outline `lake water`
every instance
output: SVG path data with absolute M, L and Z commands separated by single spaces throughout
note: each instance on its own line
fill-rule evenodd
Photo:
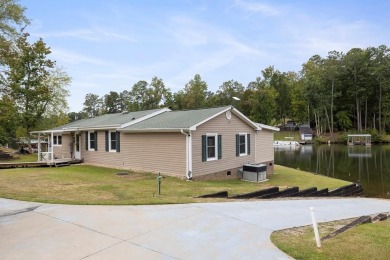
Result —
M 390 145 L 355 146 L 339 145 L 303 145 L 295 147 L 282 146 L 274 147 L 275 153 L 275 164 L 277 164 L 293 168 L 298 168 L 302 170 L 352 182 L 360 182 L 363 186 L 364 192 L 366 197 L 373 197 L 390 199 Z

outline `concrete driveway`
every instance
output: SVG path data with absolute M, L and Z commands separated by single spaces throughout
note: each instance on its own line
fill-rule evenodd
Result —
M 309 208 L 313 206 L 319 222 L 390 211 L 390 200 L 355 198 L 349 199 L 276 200 L 268 201 L 256 201 L 148 206 L 96 206 L 56 205 L 24 202 L 0 198 L 0 259 L 161 259 L 288 259 L 289 257 L 275 247 L 269 239 L 271 233 L 276 230 L 297 226 L 307 225 L 311 223 Z

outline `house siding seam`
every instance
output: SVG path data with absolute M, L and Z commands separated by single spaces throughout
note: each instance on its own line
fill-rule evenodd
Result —
M 69 134 L 62 134 L 62 145 L 57 145 L 53 146 L 54 150 L 54 157 L 59 159 L 66 158 L 71 158 L 71 149 L 74 149 L 73 148 L 72 143 L 72 136 Z M 72 155 L 73 154 L 73 150 L 72 151 Z
M 120 152 L 107 152 L 105 149 L 105 131 L 98 131 L 98 151 L 89 151 L 82 147 L 81 155 L 85 163 L 94 165 L 111 167 L 121 169 L 135 170 L 136 171 L 160 173 L 170 175 L 181 177 L 185 176 L 186 164 L 186 141 L 185 136 L 180 133 L 120 133 Z
M 238 168 L 247 163 L 254 163 L 255 161 L 254 152 L 249 155 L 236 157 L 236 134 L 244 132 L 250 134 L 252 139 L 250 143 L 252 152 L 255 148 L 255 143 L 254 138 L 256 131 L 250 126 L 233 114 L 230 120 L 225 117 L 225 113 L 220 115 L 197 127 L 196 131 L 192 131 L 192 170 L 193 178 L 204 178 L 204 175 L 216 175 L 221 176 L 221 172 L 225 172 L 227 176 L 227 171 Z M 222 136 L 222 157 L 220 160 L 208 161 L 202 162 L 202 143 L 201 136 L 207 133 L 217 133 Z M 236 176 L 235 172 L 231 174 Z

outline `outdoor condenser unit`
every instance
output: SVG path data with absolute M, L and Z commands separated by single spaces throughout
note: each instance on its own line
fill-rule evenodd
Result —
M 244 165 L 243 166 L 243 175 L 242 180 L 245 180 L 254 182 L 258 182 L 266 180 L 266 174 L 267 168 L 266 164 L 246 164 Z

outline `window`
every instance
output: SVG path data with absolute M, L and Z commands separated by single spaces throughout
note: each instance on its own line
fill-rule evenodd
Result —
M 120 133 L 115 131 L 105 131 L 105 148 L 106 152 L 120 152 Z
M 240 134 L 239 137 L 239 151 L 240 155 L 246 155 L 246 145 L 247 141 L 246 143 L 247 135 L 245 134 Z
M 96 146 L 96 136 L 97 136 L 95 132 L 88 132 L 88 150 L 95 150 Z
M 236 135 L 236 156 L 242 156 L 249 155 L 250 153 L 250 134 L 245 133 L 241 133 Z
M 61 146 L 62 144 L 62 135 L 54 135 L 53 138 L 53 145 L 57 146 Z
M 110 139 L 109 144 L 110 142 L 110 146 L 109 150 L 112 151 L 116 151 L 116 143 L 117 145 L 116 136 L 116 132 L 110 132 Z
M 76 134 L 75 138 L 75 142 L 76 152 L 80 152 L 80 135 L 78 134 Z
M 210 134 L 202 135 L 202 161 L 209 161 L 222 159 L 222 136 L 215 133 L 212 134 Z
M 216 158 L 216 143 L 217 143 L 216 139 L 216 135 L 212 135 L 214 136 L 207 136 L 207 140 L 206 144 L 207 148 L 207 160 L 215 160 Z

